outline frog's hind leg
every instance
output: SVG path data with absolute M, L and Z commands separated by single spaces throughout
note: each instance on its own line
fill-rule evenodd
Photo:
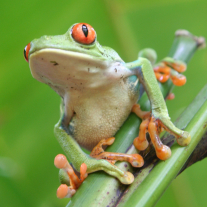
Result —
M 143 157 L 138 154 L 127 154 L 121 153 L 105 152 L 103 148 L 104 145 L 109 145 L 113 144 L 113 143 L 115 139 L 114 137 L 110 137 L 112 138 L 103 139 L 95 146 L 90 154 L 91 157 L 98 159 L 104 159 L 111 163 L 111 164 L 115 164 L 116 161 L 126 161 L 130 163 L 134 167 L 142 167 L 144 163 Z

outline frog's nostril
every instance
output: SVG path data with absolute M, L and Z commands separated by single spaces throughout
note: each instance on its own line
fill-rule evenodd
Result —
M 24 49 L 24 57 L 27 62 L 28 62 L 28 56 L 30 48 L 30 43 L 28 44 L 27 45 Z

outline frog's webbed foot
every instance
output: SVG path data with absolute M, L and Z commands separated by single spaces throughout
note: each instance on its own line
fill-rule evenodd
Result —
M 186 82 L 186 77 L 180 73 L 184 72 L 186 69 L 186 64 L 183 62 L 178 60 L 174 60 L 173 58 L 168 57 L 166 58 L 165 58 L 153 68 L 155 73 L 155 75 L 158 81 L 162 83 L 166 82 L 169 78 L 172 80 L 173 84 L 177 86 L 181 86 L 185 84 Z
M 174 126 L 174 125 L 170 120 L 168 116 L 164 116 L 162 115 L 158 117 L 154 117 L 153 113 L 141 111 L 139 104 L 135 104 L 132 109 L 132 113 L 133 112 L 143 120 L 140 126 L 139 135 L 139 136 L 135 138 L 133 143 L 138 150 L 145 150 L 148 146 L 148 142 L 146 138 L 146 133 L 148 132 L 150 136 L 151 140 L 156 152 L 157 157 L 162 160 L 166 160 L 167 159 L 171 156 L 171 152 L 170 148 L 162 143 L 160 139 L 159 135 L 162 131 L 164 129 L 175 136 L 179 145 L 183 146 L 187 146 L 190 142 L 191 138 L 189 133 L 181 130 Z
M 84 163 L 81 164 L 80 169 L 80 179 L 76 174 L 72 167 L 69 163 L 64 155 L 60 154 L 55 157 L 54 163 L 57 168 L 61 169 L 60 173 L 60 179 L 62 184 L 59 187 L 57 191 L 57 198 L 68 198 L 73 196 L 76 192 L 76 191 L 84 180 L 88 175 L 90 173 L 97 171 L 102 170 L 111 175 L 119 179 L 121 183 L 126 184 L 130 184 L 134 181 L 134 177 L 132 173 L 125 171 L 127 172 L 121 171 L 118 167 L 114 165 L 116 161 L 126 161 L 130 162 L 132 166 L 137 167 L 142 167 L 144 163 L 143 157 L 137 154 L 131 154 L 133 155 L 118 153 L 104 152 L 102 145 L 111 145 L 114 141 L 115 138 L 107 138 L 109 139 L 104 139 L 100 141 L 96 147 L 95 146 L 89 157 L 85 159 Z
M 61 184 L 57 190 L 57 197 L 60 198 L 69 198 L 73 196 L 76 192 L 76 191 L 84 180 L 88 175 L 86 171 L 87 171 L 87 167 L 85 163 L 82 163 L 80 169 L 80 177 L 79 179 L 72 167 L 67 160 L 67 159 L 64 155 L 60 154 L 58 154 L 55 158 L 54 163 L 56 167 L 63 170 L 68 177 L 69 178 L 70 186 L 69 186 L 65 184 Z
M 114 142 L 115 138 L 114 137 L 110 137 L 112 138 L 103 139 L 95 146 L 90 154 L 90 156 L 99 160 L 100 159 L 104 159 L 111 163 L 111 164 L 115 164 L 116 161 L 126 161 L 130 163 L 134 167 L 142 167 L 144 163 L 144 161 L 141 155 L 137 154 L 127 154 L 121 153 L 105 152 L 102 146 L 105 145 L 110 145 Z

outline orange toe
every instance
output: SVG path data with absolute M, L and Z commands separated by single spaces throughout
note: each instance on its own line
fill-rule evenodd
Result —
M 82 182 L 88 175 L 87 171 L 86 173 L 87 169 L 87 165 L 84 163 L 82 163 L 80 169 L 80 177 Z
M 66 157 L 62 154 L 58 154 L 55 158 L 54 163 L 55 166 L 60 169 L 65 168 L 65 167 L 67 163 L 68 162 Z
M 162 160 L 167 160 L 171 155 L 171 151 L 169 147 L 165 145 L 164 144 L 161 148 L 156 150 L 156 154 L 159 159 Z
M 57 197 L 60 199 L 65 198 L 69 198 L 73 196 L 76 192 L 76 190 L 71 188 L 72 187 L 69 187 L 65 184 L 61 184 L 57 190 Z
M 179 86 L 181 86 L 185 84 L 186 82 L 186 77 L 182 75 L 178 75 L 180 76 L 172 76 L 170 77 L 174 85 Z
M 167 97 L 165 98 L 168 100 L 173 100 L 175 97 L 174 93 L 169 93 Z
M 134 145 L 136 149 L 140 150 L 141 151 L 145 150 L 148 146 L 149 144 L 147 140 L 146 139 L 142 140 L 139 139 L 139 137 L 136 137 L 133 142 Z

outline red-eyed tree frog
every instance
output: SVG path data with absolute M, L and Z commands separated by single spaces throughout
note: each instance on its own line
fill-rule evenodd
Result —
M 157 157 L 163 160 L 169 159 L 171 152 L 169 147 L 162 144 L 160 140 L 159 134 L 163 128 L 175 136 L 179 145 L 184 146 L 188 145 L 191 139 L 190 134 L 177 128 L 170 120 L 165 102 L 156 79 L 164 83 L 170 77 L 175 85 L 181 85 L 185 83 L 185 77 L 178 73 L 185 70 L 185 64 L 180 61 L 175 61 L 170 58 L 166 58 L 157 66 L 153 69 L 152 65 L 156 62 L 156 53 L 151 49 L 146 49 L 141 51 L 137 60 L 133 62 L 125 63 L 114 50 L 108 47 L 101 46 L 98 42 L 96 32 L 89 24 L 83 23 L 73 24 L 64 35 L 52 36 L 43 36 L 30 42 L 24 49 L 24 55 L 29 64 L 33 77 L 39 81 L 47 84 L 55 91 L 59 94 L 62 100 L 61 109 L 61 118 L 55 126 L 55 134 L 67 157 L 70 161 L 75 169 L 80 172 L 80 178 L 78 178 L 64 155 L 58 155 L 55 159 L 55 165 L 66 172 L 70 179 L 70 186 L 63 184 L 58 188 L 57 195 L 60 198 L 72 196 L 88 174 L 97 171 L 102 170 L 118 179 L 124 184 L 129 184 L 133 182 L 134 178 L 130 172 L 124 172 L 114 165 L 115 161 L 128 161 L 135 167 L 139 167 L 143 166 L 144 162 L 143 158 L 138 154 L 131 155 L 127 154 L 109 152 L 105 152 L 102 145 L 110 145 L 115 141 L 113 137 L 117 131 L 122 125 L 132 111 L 143 120 L 140 126 L 139 136 L 134 139 L 134 146 L 139 150 L 145 150 L 148 146 L 148 142 L 146 138 L 146 133 L 148 132 L 155 149 Z M 140 83 L 142 84 L 149 98 L 151 105 L 151 112 L 143 112 L 137 103 L 139 96 Z M 92 150 L 90 155 L 84 153 L 81 147 Z

